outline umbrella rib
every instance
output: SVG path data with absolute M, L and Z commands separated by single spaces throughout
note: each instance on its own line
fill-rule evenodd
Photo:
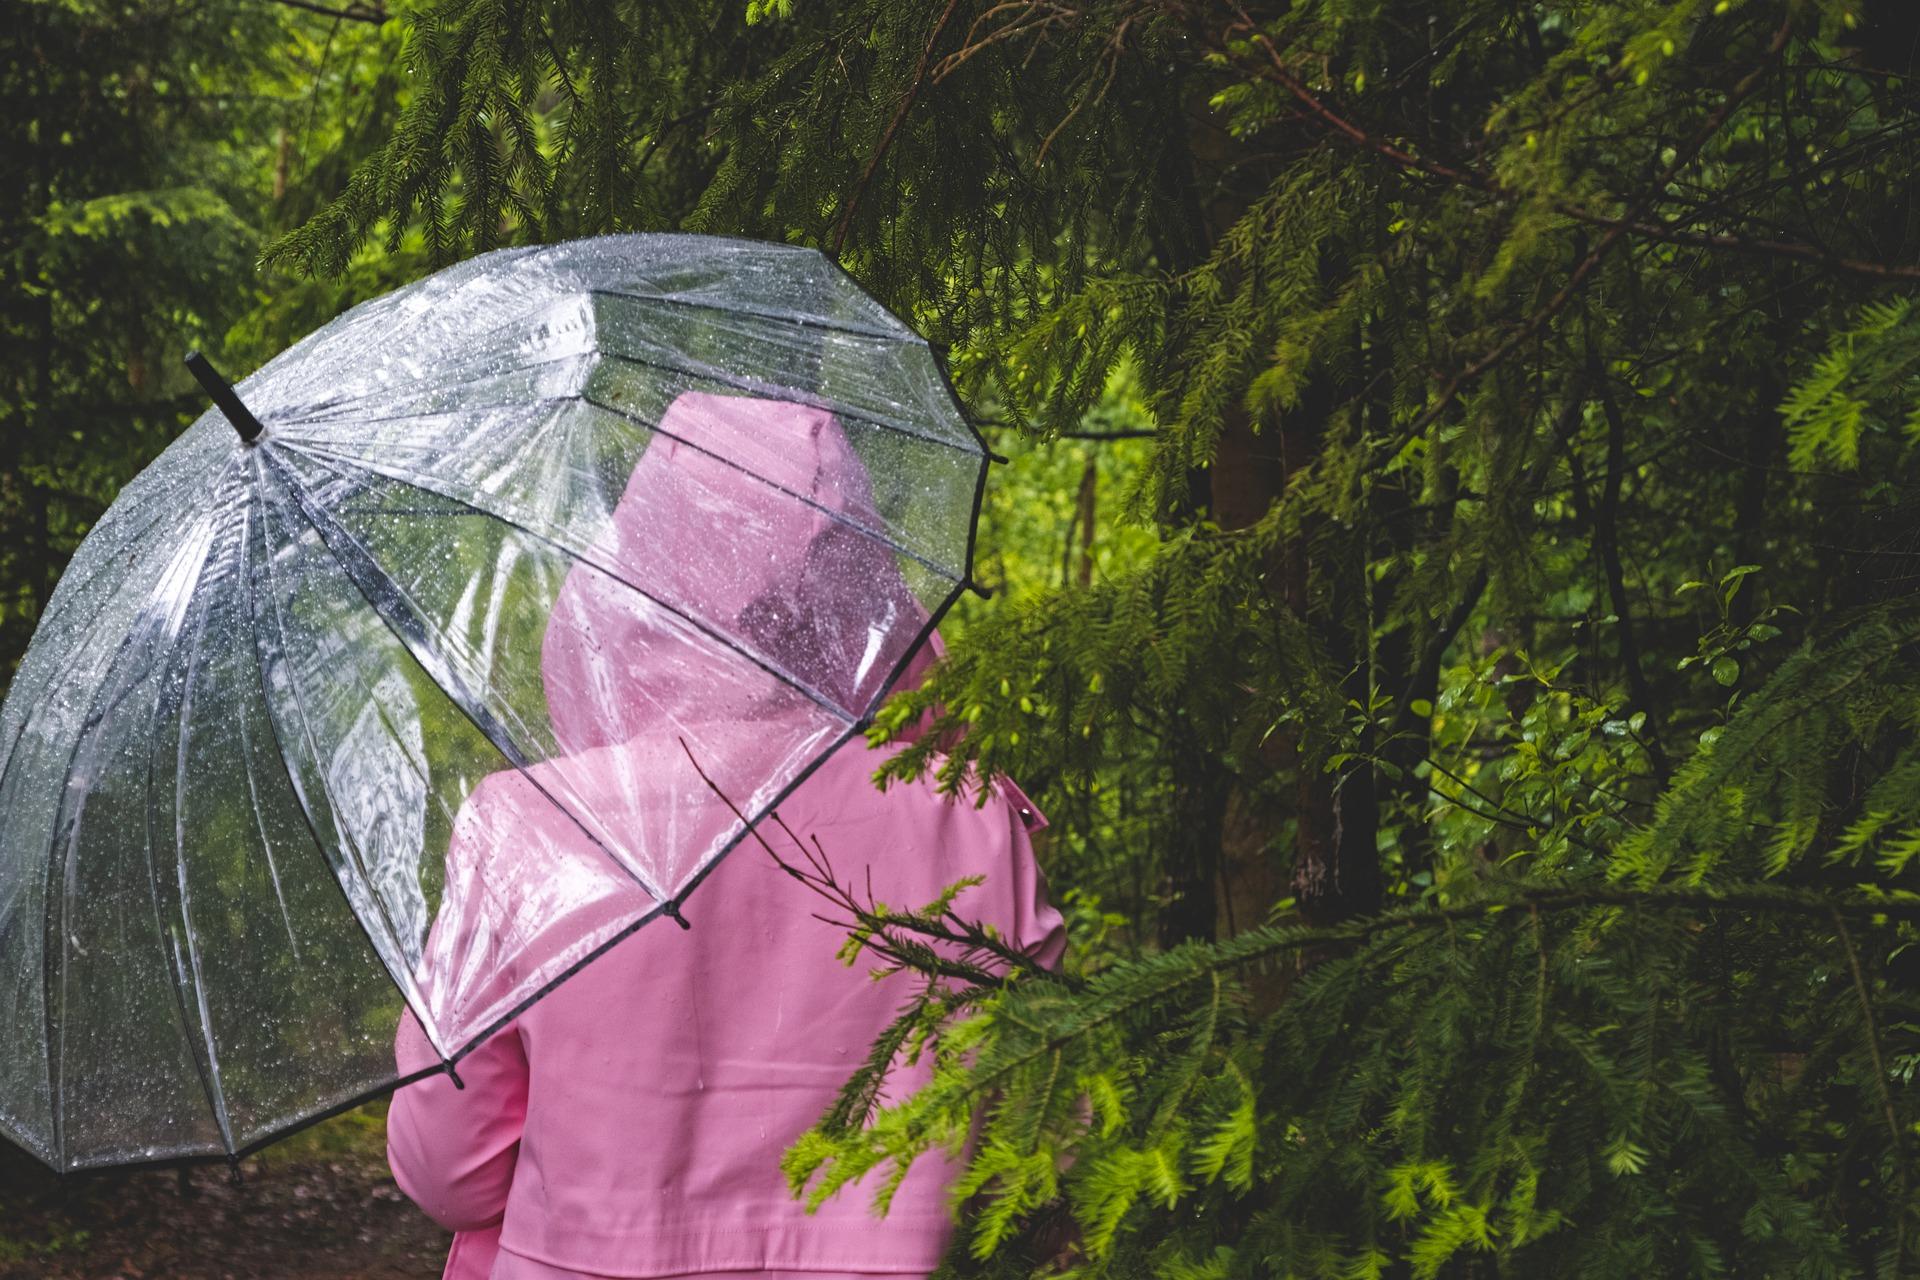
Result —
M 529 320 L 566 303 L 583 291 L 569 290 L 526 301 L 525 307 L 491 327 L 469 336 L 462 344 L 466 349 L 484 349 L 495 336 L 526 325 Z M 324 421 L 335 417 L 341 409 L 384 396 L 389 388 L 377 387 L 370 390 L 319 401 L 275 414 L 277 420 L 285 422 Z M 399 398 L 422 396 L 467 385 L 462 379 L 465 373 L 482 363 L 472 358 L 454 361 L 437 361 L 430 377 L 415 384 Z M 490 372 L 489 379 L 503 378 L 548 364 L 593 355 L 591 351 L 565 351 Z
M 523 403 L 582 403 L 611 414 L 720 463 L 880 545 L 919 564 L 951 582 L 962 577 L 951 568 L 840 511 L 774 481 L 739 462 L 635 414 L 602 401 L 583 391 L 559 396 L 542 397 Z M 299 439 L 282 442 L 288 449 L 337 460 L 377 474 L 386 474 L 373 465 L 325 440 Z M 409 415 L 369 421 L 401 421 L 417 417 L 457 416 L 460 411 L 443 411 L 434 414 Z M 502 516 L 493 517 L 530 533 L 524 526 Z M 441 489 L 428 489 L 446 496 Z M 419 475 L 409 469 L 407 476 Z
M 801 404 L 932 445 L 971 456 L 984 454 L 977 440 L 961 442 L 913 430 L 897 420 L 862 411 L 845 403 L 780 383 L 732 375 L 714 366 L 695 361 L 685 364 L 624 353 L 599 345 L 589 350 L 568 352 L 489 373 L 490 380 L 568 360 L 609 358 L 689 378 L 699 379 L 757 395 Z M 508 408 L 527 402 L 524 398 L 499 405 L 460 405 L 446 410 L 368 417 L 340 412 L 347 407 L 377 398 L 375 392 L 296 410 L 293 415 L 272 415 L 268 425 L 321 425 L 391 421 L 492 408 Z M 441 391 L 456 390 L 464 384 L 449 381 L 419 384 L 395 400 L 417 398 Z M 622 297 L 593 289 L 593 296 Z
M 742 315 L 785 323 L 799 328 L 832 331 L 905 345 L 926 345 L 925 340 L 910 330 L 903 332 L 891 332 L 793 313 L 785 313 L 750 307 L 726 305 L 702 299 L 626 289 L 602 288 L 593 291 L 604 296 L 658 303 L 731 315 Z
M 599 849 L 657 901 L 666 903 L 671 897 L 645 871 L 631 863 L 596 834 L 531 771 L 531 758 L 513 739 L 501 719 L 469 690 L 460 676 L 443 657 L 427 625 L 397 582 L 384 572 L 354 537 L 315 503 L 303 484 L 277 458 L 267 460 L 292 497 L 295 505 L 362 598 L 454 704 L 519 774 Z M 410 628 L 418 633 L 410 641 L 406 632 Z M 405 623 L 395 618 L 393 612 L 401 613 Z M 386 597 L 385 609 L 377 596 Z
M 0 795 L 4 795 L 4 790 L 11 773 L 18 746 L 46 703 L 44 688 L 22 719 L 9 742 L 6 756 L 0 759 Z M 64 612 L 69 602 L 86 586 L 120 562 L 110 559 L 99 564 L 65 599 L 58 599 L 36 623 L 36 629 L 43 628 Z M 80 629 L 90 637 L 111 604 L 119 597 L 114 593 L 105 593 Z M 177 514 L 169 508 L 162 508 L 132 537 L 137 538 L 160 522 L 163 517 Z M 20 692 L 18 678 L 9 692 L 9 702 L 13 695 Z M 49 683 L 58 678 L 62 671 L 56 667 L 49 679 Z
M 71 793 L 70 787 L 61 793 L 48 834 L 46 884 L 43 897 L 43 1011 L 52 1144 L 57 1168 L 66 1168 L 62 1078 L 64 1070 L 67 916 L 63 885 L 70 877 L 74 843 L 70 840 L 63 855 L 56 848 Z M 69 778 L 93 725 L 113 709 L 101 705 L 111 683 L 105 679 L 92 700 L 70 753 L 64 774 Z M 60 1017 L 56 1015 L 52 994 L 54 985 L 46 941 L 58 940 L 59 948 Z M 108 678 L 132 647 L 136 632 L 130 627 L 105 670 Z M 87 793 L 82 789 L 82 804 Z
M 61 617 L 72 599 L 78 597 L 85 587 L 111 568 L 123 567 L 123 562 L 116 558 L 106 558 L 82 579 L 78 580 L 69 590 L 55 593 L 60 597 L 50 603 L 49 607 L 36 622 L 36 627 L 44 627 Z M 163 520 L 178 517 L 178 508 L 170 504 L 156 504 L 151 518 L 127 537 L 126 544 L 131 545 Z M 222 473 L 232 470 L 232 463 L 222 467 Z M 101 608 L 114 597 L 110 595 L 101 604 Z
M 251 539 L 242 542 L 244 588 L 254 624 L 256 666 L 281 768 L 324 863 L 326 847 L 310 799 L 295 773 L 275 711 L 260 642 L 264 637 L 250 582 Z M 446 1062 L 448 1055 L 411 974 L 398 972 L 373 936 L 373 930 L 330 865 L 327 871 L 347 901 L 349 914 L 354 918 L 408 1009 L 412 1010 L 437 1053 Z M 335 821 L 343 847 L 359 879 L 368 889 L 386 934 L 389 950 L 399 953 L 398 939 L 381 897 L 374 891 L 354 841 Z M 266 568 L 273 597 L 274 620 L 283 659 L 286 648 L 284 620 L 280 617 L 278 578 L 268 546 Z M 319 757 L 297 680 L 290 675 L 289 684 L 310 754 Z M 262 510 L 262 540 L 266 538 L 264 503 L 255 489 L 255 502 Z M 319 780 L 323 793 L 327 785 L 323 774 Z M 256 470 L 260 451 L 254 453 Z
M 400 735 L 373 688 L 352 664 L 348 664 L 353 682 L 390 737 L 397 742 Z M 403 749 L 400 754 L 414 777 L 421 783 L 423 794 L 431 798 L 451 828 L 458 817 L 448 807 L 445 801 L 433 787 L 430 777 L 422 771 L 419 761 Z M 363 878 L 372 884 L 372 878 L 362 865 Z M 397 942 L 399 932 L 390 928 Z
M 103 673 L 102 683 L 91 698 L 61 776 L 68 781 L 57 803 L 48 834 L 46 884 L 43 902 L 43 939 L 57 938 L 59 946 L 58 980 L 60 1013 L 57 1018 L 51 997 L 54 984 L 48 968 L 49 956 L 43 941 L 45 1048 L 55 1166 L 66 1167 L 64 1111 L 61 1086 L 65 1063 L 68 926 L 64 892 L 55 893 L 71 878 L 79 825 L 91 788 L 72 788 L 73 770 L 94 731 L 132 694 L 134 683 L 115 690 L 113 676 L 141 633 L 139 625 L 144 616 L 137 612 Z M 169 582 L 183 549 L 177 547 L 143 603 L 143 612 Z M 66 829 L 64 853 L 55 852 Z M 68 821 L 69 805 L 79 806 Z
M 583 402 L 634 423 L 720 463 L 796 501 L 900 555 L 906 556 L 943 577 L 958 581 L 958 576 L 951 569 L 839 511 L 784 486 L 736 461 L 655 424 L 651 425 L 638 416 L 598 400 L 583 391 L 578 398 Z
M 254 776 L 254 754 L 244 708 L 236 705 L 236 714 L 242 755 L 243 771 L 246 775 L 250 804 L 255 824 L 293 957 L 297 963 L 301 958 L 299 946 L 279 876 L 271 839 L 259 798 L 258 786 Z M 260 687 L 263 708 L 268 695 L 263 682 Z
M 192 683 L 198 668 L 209 606 L 201 605 L 180 693 L 180 726 L 175 755 L 176 806 L 175 819 L 176 876 L 180 894 L 180 916 L 189 958 L 205 1056 L 189 1046 L 203 1094 L 217 1124 L 225 1150 L 230 1156 L 236 1150 L 223 1086 L 218 1077 L 218 1059 L 192 920 L 185 865 L 184 830 L 180 804 L 192 700 Z M 149 716 L 147 735 L 147 789 L 146 858 L 156 937 L 173 978 L 175 1005 L 182 1036 L 191 1042 L 192 1034 L 185 997 L 187 972 L 180 963 L 177 946 L 168 949 L 154 853 L 154 833 L 158 817 L 158 798 L 155 788 L 154 747 L 163 708 L 168 706 L 169 682 L 166 678 L 186 637 L 183 629 L 156 664 L 160 677 Z M 211 545 L 202 552 L 201 565 L 188 589 L 188 608 L 199 591 Z
M 787 400 L 874 425 L 913 439 L 970 454 L 980 452 L 977 440 L 962 443 L 916 431 L 897 421 L 870 413 L 864 413 L 825 397 L 783 384 L 729 374 L 715 366 L 696 361 L 686 365 L 610 350 L 602 344 L 593 349 L 595 354 L 694 378 L 702 378 L 764 396 L 769 392 L 776 393 L 772 398 Z M 595 296 L 606 296 L 595 290 Z
M 418 762 L 408 753 L 402 751 L 402 756 L 406 761 L 414 777 L 420 781 L 424 792 L 431 797 L 451 827 L 457 817 L 433 788 L 429 776 L 422 771 Z M 355 671 L 353 675 L 354 682 L 391 736 L 397 738 L 397 733 L 380 700 L 364 677 Z M 279 890 L 277 870 L 273 870 L 273 876 L 277 894 Z M 269 849 L 269 868 L 274 869 Z M 289 921 L 289 937 L 292 942 L 291 926 Z M 243 739 L 245 735 L 244 720 L 242 726 Z M 283 917 L 286 908 L 282 901 Z
M 743 646 L 739 641 L 635 583 L 600 560 L 566 544 L 557 537 L 485 508 L 465 497 L 431 483 L 431 478 L 420 473 L 398 468 L 383 471 L 378 464 L 304 445 L 288 446 L 318 461 L 323 467 L 333 460 L 368 475 L 393 481 L 435 495 L 523 533 L 560 552 L 570 560 L 589 567 L 699 631 L 703 635 L 777 680 L 799 691 L 838 720 L 853 722 L 858 716 L 779 665 Z M 342 530 L 342 536 L 351 540 L 351 535 Z
M 396 394 L 389 387 L 380 387 L 358 394 L 296 407 L 290 411 L 271 415 L 271 422 L 287 425 L 329 425 L 398 420 L 431 414 L 406 413 L 379 417 L 369 417 L 345 411 L 370 401 L 385 401 L 390 406 L 475 386 L 476 382 L 496 382 L 549 365 L 595 358 L 598 352 L 587 350 L 558 353 L 504 368 L 490 370 L 484 379 L 461 381 L 452 376 L 472 366 L 472 361 L 458 363 L 450 369 L 439 369 L 432 380 L 423 380 Z M 518 396 L 499 405 L 461 405 L 460 410 L 507 408 L 530 401 L 528 397 Z

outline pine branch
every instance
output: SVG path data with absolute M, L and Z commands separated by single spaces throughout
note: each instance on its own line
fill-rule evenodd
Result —
M 1719 232 L 1703 232 L 1647 218 L 1643 211 L 1623 216 L 1609 215 L 1557 196 L 1545 203 L 1564 217 L 1612 232 L 1686 246 L 1808 262 L 1837 272 L 1880 281 L 1920 280 L 1920 265 L 1879 262 L 1836 254 L 1816 244 Z M 1252 38 L 1267 55 L 1266 62 L 1251 69 L 1278 84 L 1301 103 L 1308 117 L 1342 142 L 1379 155 L 1402 169 L 1433 177 L 1507 203 L 1522 203 L 1528 196 L 1487 173 L 1418 156 L 1406 148 L 1372 133 L 1333 109 L 1285 65 L 1271 39 L 1257 32 Z M 1242 23 L 1252 24 L 1242 10 Z M 1229 28 L 1229 35 L 1243 28 Z
M 1674 157 L 1634 201 L 1628 218 L 1608 228 L 1595 245 L 1579 259 L 1559 288 L 1538 308 L 1487 351 L 1451 376 L 1434 398 L 1403 434 L 1414 439 L 1437 421 L 1465 388 L 1506 360 L 1543 329 L 1581 292 L 1587 278 L 1625 237 L 1631 223 L 1644 216 L 1678 174 L 1688 166 L 1743 102 L 1759 89 L 1787 43 L 1795 17 L 1791 11 L 1768 46 L 1765 59 L 1740 80 L 1705 121 L 1675 152 Z M 1271 62 L 1280 63 L 1279 52 L 1263 34 L 1254 37 L 1267 49 Z

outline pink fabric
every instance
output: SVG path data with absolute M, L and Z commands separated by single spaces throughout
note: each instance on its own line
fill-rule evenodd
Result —
M 691 392 L 670 405 L 613 513 L 610 554 L 622 580 L 580 569 L 568 575 L 542 649 L 550 718 L 563 752 L 623 744 L 667 721 L 689 717 L 734 722 L 760 720 L 766 681 L 736 656 L 671 616 L 671 610 L 697 618 L 771 661 L 786 677 L 857 713 L 878 690 L 928 619 L 886 546 L 867 533 L 885 534 L 867 473 L 832 414 L 806 405 Z M 630 588 L 639 588 L 667 607 L 649 615 L 633 611 Z M 920 655 L 903 683 L 910 688 L 931 658 Z
M 523 771 L 483 779 L 456 816 L 440 916 L 415 979 L 441 1046 L 463 1043 L 510 1014 L 525 997 L 608 942 L 659 899 L 675 895 L 737 831 L 737 818 L 700 777 L 702 769 L 744 812 L 759 812 L 872 701 L 928 621 L 888 546 L 863 531 L 884 532 L 867 472 L 832 415 L 805 405 L 691 392 L 671 404 L 615 505 L 593 561 L 575 566 L 562 584 L 543 640 L 542 670 L 556 755 Z M 914 683 L 939 651 L 937 638 L 908 661 L 902 683 Z
M 910 1172 L 884 1221 L 871 1215 L 869 1190 L 850 1186 L 813 1216 L 788 1195 L 778 1164 L 783 1149 L 818 1118 L 903 999 L 899 983 L 874 983 L 834 958 L 844 934 L 812 916 L 825 904 L 783 873 L 750 838 L 687 901 L 691 932 L 660 921 L 614 946 L 460 1061 L 464 1091 L 439 1075 L 400 1090 L 389 1113 L 389 1158 L 402 1189 L 458 1236 L 445 1273 L 455 1280 L 580 1280 L 681 1275 L 926 1274 L 951 1236 L 950 1166 L 930 1158 Z M 441 909 L 418 978 L 440 1026 L 486 1025 L 529 975 L 588 954 L 650 908 L 651 900 L 597 834 L 554 807 L 560 791 L 591 809 L 608 835 L 636 827 L 696 848 L 719 831 L 711 795 L 686 766 L 685 740 L 731 795 L 748 795 L 806 743 L 819 706 L 711 662 L 707 645 L 660 639 L 677 625 L 641 615 L 585 566 L 566 581 L 542 653 L 551 717 L 566 758 L 484 780 L 456 818 Z M 751 637 L 755 651 L 834 698 L 866 700 L 898 659 L 916 602 L 889 554 L 824 513 L 810 512 L 699 450 L 655 439 L 614 514 L 621 577 Z M 831 755 L 779 808 L 788 828 L 824 849 L 839 876 L 890 903 L 919 905 L 962 876 L 986 876 L 959 904 L 1050 964 L 1065 942 L 1028 842 L 1041 819 L 1009 783 L 956 801 L 925 782 L 876 791 L 869 779 L 879 759 L 854 742 Z M 752 461 L 753 469 L 859 523 L 875 520 L 863 471 L 831 416 L 797 406 L 727 397 L 682 396 L 662 424 L 710 452 Z M 665 501 L 701 503 L 758 521 L 730 547 L 672 546 L 655 518 Z M 396 1050 L 403 1073 L 438 1060 L 418 1022 L 405 1018 Z M 760 833 L 793 862 L 801 852 L 770 820 Z M 721 675 L 748 683 L 744 693 L 715 683 Z

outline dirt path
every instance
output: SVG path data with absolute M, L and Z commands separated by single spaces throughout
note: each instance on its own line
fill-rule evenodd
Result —
M 234 1186 L 224 1168 L 196 1168 L 184 1180 L 177 1171 L 98 1175 L 60 1181 L 10 1150 L 0 1160 L 0 1280 L 431 1280 L 439 1275 L 449 1239 L 398 1192 L 384 1166 L 382 1119 L 377 1108 L 338 1118 L 246 1163 L 242 1182 Z

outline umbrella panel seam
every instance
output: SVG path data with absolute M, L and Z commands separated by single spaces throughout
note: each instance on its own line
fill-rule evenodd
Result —
M 487 380 L 493 381 L 553 364 L 588 358 L 610 358 L 759 395 L 776 392 L 776 398 L 832 413 L 928 444 L 966 454 L 984 450 L 983 440 L 963 414 L 937 359 L 927 350 L 955 412 L 955 417 L 972 437 L 971 444 L 914 430 L 900 421 L 782 383 L 767 382 L 728 373 L 717 366 L 698 361 L 686 364 L 610 349 L 597 333 L 593 348 L 556 354 L 488 372 Z M 463 406 L 427 413 L 394 415 L 390 418 L 364 418 L 343 410 L 392 391 L 383 387 L 378 391 L 317 405 L 301 406 L 288 413 L 267 412 L 266 425 L 316 425 L 424 417 L 494 406 Z M 468 383 L 450 381 L 417 383 L 393 399 L 415 398 L 455 391 Z M 625 299 L 628 295 L 588 289 L 575 296 L 590 298 Z
M 286 484 L 297 508 L 366 603 L 405 649 L 515 771 L 526 780 L 658 903 L 671 897 L 650 876 L 621 857 L 532 775 L 527 754 L 511 737 L 498 716 L 462 687 L 457 693 L 448 683 L 465 684 L 449 669 L 449 681 L 443 684 L 380 604 L 328 535 L 328 525 L 365 560 L 366 571 L 376 574 L 393 595 L 393 603 L 421 630 L 420 647 L 433 651 L 427 624 L 391 577 L 385 574 L 352 535 L 323 512 L 295 477 L 276 461 L 271 464 Z M 445 666 L 439 654 L 434 653 L 435 662 Z
M 426 1011 L 410 974 L 397 973 L 374 938 L 372 929 L 355 905 L 352 897 L 326 853 L 327 846 L 320 833 L 319 826 L 306 793 L 295 775 L 284 736 L 281 731 L 266 670 L 266 658 L 260 647 L 265 638 L 255 606 L 251 567 L 251 538 L 243 542 L 242 561 L 250 616 L 253 620 L 255 662 L 269 725 L 276 742 L 276 755 L 327 875 L 345 899 L 348 911 L 359 926 L 367 942 L 404 1004 L 419 1016 Z M 269 587 L 274 595 L 274 606 L 283 662 L 285 645 L 284 624 L 277 619 L 279 608 L 277 578 L 272 566 L 271 546 L 266 546 Z M 434 1027 L 422 1015 L 419 1020 L 440 1057 L 445 1061 L 447 1056 Z M 266 542 L 265 504 L 256 487 L 252 504 L 259 508 L 262 518 L 259 528 L 262 541 Z M 296 681 L 290 674 L 289 681 L 294 694 L 295 706 L 305 726 L 306 720 Z M 393 933 L 391 921 L 386 919 L 384 906 L 376 892 L 373 896 L 383 921 L 391 940 Z M 365 869 L 355 866 L 362 880 L 366 880 Z M 308 724 L 305 730 L 311 750 L 311 730 Z M 256 482 L 259 462 L 255 457 Z M 345 852 L 358 858 L 349 847 Z
M 826 330 L 903 345 L 927 345 L 925 340 L 910 329 L 890 332 L 793 312 L 783 312 L 744 306 L 731 306 L 699 298 L 603 287 L 592 291 L 603 296 L 705 310 L 727 315 L 741 315 L 789 324 L 797 328 Z
M 505 411 L 541 404 L 581 403 L 606 412 L 727 466 L 893 552 L 908 557 L 948 581 L 961 581 L 966 576 L 855 518 L 789 488 L 716 451 L 700 445 L 659 424 L 581 391 L 558 395 L 537 397 L 512 404 L 485 406 L 488 410 Z M 409 483 L 421 473 L 389 463 L 376 463 L 346 449 L 331 438 L 294 437 L 280 441 L 282 448 L 347 463 Z M 354 420 L 360 422 L 394 422 L 456 416 L 473 411 L 471 407 L 424 414 Z M 534 530 L 499 512 L 484 509 L 482 513 L 530 533 Z M 443 488 L 417 485 L 427 491 L 454 497 Z
M 46 1040 L 45 1051 L 53 1148 L 59 1163 L 66 1164 L 65 1110 L 62 1096 L 65 1071 L 68 931 L 65 882 L 72 878 L 78 831 L 92 788 L 80 788 L 77 801 L 69 784 L 56 803 L 48 834 L 46 887 L 43 903 L 43 939 L 57 935 L 59 964 L 49 967 L 49 956 L 43 940 L 43 1012 Z M 62 774 L 70 780 L 82 750 L 94 733 L 137 688 L 137 679 L 116 690 L 112 678 L 140 634 L 142 613 L 136 612 L 103 672 L 103 682 L 90 701 Z M 171 548 L 167 566 L 148 591 L 142 610 L 170 580 L 184 545 Z M 58 969 L 59 1013 L 55 1013 L 53 967 Z M 56 854 L 55 845 L 64 842 L 64 852 Z M 68 820 L 69 804 L 79 806 Z
M 855 713 L 734 638 L 635 583 L 591 555 L 571 547 L 557 537 L 486 508 L 444 487 L 434 487 L 423 473 L 409 471 L 398 475 L 399 467 L 381 471 L 380 464 L 292 443 L 283 446 L 316 459 L 323 466 L 333 460 L 362 472 L 435 495 L 532 537 L 576 563 L 590 568 L 690 626 L 770 676 L 802 693 L 839 721 L 852 721 L 858 718 Z
M 228 1154 L 235 1149 L 223 1084 L 219 1080 L 213 1030 L 208 1015 L 185 880 L 184 848 L 181 843 L 180 819 L 176 811 L 176 859 L 180 889 L 179 910 L 193 972 L 194 993 L 201 1015 L 201 1036 L 205 1043 L 205 1058 L 195 1049 L 185 1001 L 186 976 L 176 955 L 165 947 L 166 932 L 161 905 L 154 836 L 158 812 L 153 754 L 163 707 L 168 706 L 169 674 L 187 633 L 184 626 L 157 665 L 160 676 L 148 722 L 146 744 L 148 761 L 146 791 L 146 856 L 156 935 L 173 978 L 176 1015 L 204 1095 Z M 176 789 L 181 759 L 185 750 L 191 684 L 205 630 L 207 608 L 199 610 L 199 625 L 193 630 L 194 642 L 181 692 L 181 735 L 176 747 Z M 207 520 L 209 537 L 191 585 L 186 608 L 190 614 L 202 583 L 213 543 L 214 524 Z

